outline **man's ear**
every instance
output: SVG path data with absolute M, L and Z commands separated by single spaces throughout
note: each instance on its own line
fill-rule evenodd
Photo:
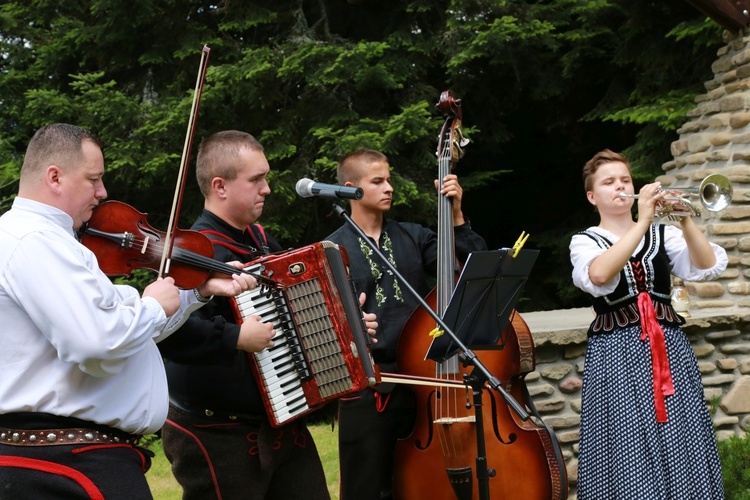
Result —
M 211 190 L 219 196 L 219 197 L 224 198 L 226 195 L 226 183 L 224 179 L 220 177 L 214 177 L 211 182 Z
M 44 174 L 44 178 L 47 184 L 54 192 L 59 193 L 61 190 L 61 185 L 62 181 L 63 173 L 60 167 L 54 164 L 47 167 Z

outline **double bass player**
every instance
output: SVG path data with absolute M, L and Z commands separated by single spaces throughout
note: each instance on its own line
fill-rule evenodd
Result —
M 341 500 L 393 498 L 393 456 L 397 440 L 412 430 L 414 415 L 414 400 L 410 389 L 402 385 L 383 384 L 339 401 L 339 444 L 341 479 Z M 364 195 L 360 200 L 351 200 L 351 218 L 377 246 L 416 291 L 423 296 L 429 292 L 428 274 L 434 274 L 437 262 L 437 236 L 435 232 L 417 224 L 393 221 L 384 215 L 391 208 L 393 192 L 388 159 L 383 153 L 369 149 L 358 149 L 344 156 L 338 163 L 338 184 L 362 188 Z M 345 247 L 350 259 L 350 273 L 358 291 L 364 292 L 367 298 L 363 309 L 377 316 L 379 325 L 372 350 L 375 361 L 383 372 L 394 372 L 398 340 L 404 326 L 418 302 L 403 290 L 400 283 L 369 249 L 350 226 L 344 225 L 326 238 Z M 455 174 L 448 174 L 443 180 L 440 194 L 452 199 L 452 215 L 456 241 L 456 254 L 461 261 L 471 252 L 488 248 L 483 238 L 473 231 L 461 208 L 463 192 Z

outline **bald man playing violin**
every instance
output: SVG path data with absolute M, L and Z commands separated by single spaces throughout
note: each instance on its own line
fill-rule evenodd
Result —
M 21 171 L 18 195 L 11 209 L 0 217 L 0 358 L 0 488 L 3 498 L 68 499 L 80 498 L 145 499 L 152 498 L 144 474 L 150 466 L 151 453 L 137 445 L 141 435 L 157 432 L 165 421 L 168 405 L 168 393 L 163 363 L 156 342 L 174 332 L 191 312 L 203 306 L 211 295 L 234 295 L 257 285 L 251 276 L 236 274 L 230 279 L 213 277 L 194 290 L 178 290 L 172 278 L 157 279 L 141 293 L 127 285 L 114 285 L 99 268 L 94 254 L 76 240 L 75 232 L 90 218 L 93 210 L 107 194 L 103 184 L 104 164 L 100 141 L 91 133 L 77 126 L 57 123 L 40 128 L 29 142 Z

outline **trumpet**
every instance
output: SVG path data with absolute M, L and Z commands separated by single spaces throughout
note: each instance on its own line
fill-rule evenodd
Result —
M 708 211 L 717 212 L 726 208 L 731 202 L 733 194 L 733 188 L 731 182 L 726 176 L 719 174 L 710 174 L 703 179 L 698 188 L 660 188 L 660 192 L 680 192 L 685 194 L 678 196 L 670 196 L 663 199 L 665 203 L 661 203 L 657 206 L 656 215 L 674 220 L 683 216 L 701 216 L 701 209 L 688 199 L 688 196 L 698 196 L 703 207 Z M 633 194 L 620 193 L 620 198 L 632 198 L 637 199 L 639 195 Z

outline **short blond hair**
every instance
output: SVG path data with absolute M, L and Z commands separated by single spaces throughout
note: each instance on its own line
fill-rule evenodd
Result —
M 368 166 L 377 162 L 383 162 L 388 163 L 388 159 L 386 155 L 376 150 L 362 148 L 351 152 L 342 157 L 338 163 L 337 176 L 338 183 L 344 185 L 347 181 L 355 184 L 363 177 Z
M 24 182 L 38 175 L 50 165 L 56 165 L 63 169 L 75 168 L 83 159 L 82 143 L 86 140 L 91 140 L 102 150 L 102 142 L 95 134 L 81 127 L 64 123 L 55 123 L 44 126 L 37 130 L 28 144 L 20 174 L 20 181 Z
M 245 149 L 263 152 L 264 148 L 255 137 L 248 133 L 235 130 L 220 131 L 207 137 L 200 143 L 196 161 L 196 178 L 202 195 L 207 198 L 211 189 L 211 183 L 214 178 L 220 177 L 228 181 L 234 180 L 241 166 L 239 159 L 240 152 Z

